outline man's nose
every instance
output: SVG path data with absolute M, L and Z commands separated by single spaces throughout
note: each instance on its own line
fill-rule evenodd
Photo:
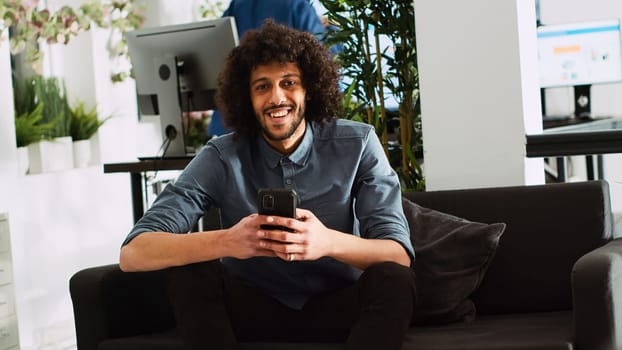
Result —
M 272 88 L 271 103 L 277 105 L 281 104 L 287 101 L 286 100 L 286 99 L 284 91 L 280 86 L 277 85 Z

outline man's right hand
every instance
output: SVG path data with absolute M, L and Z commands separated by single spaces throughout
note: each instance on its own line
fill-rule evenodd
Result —
M 276 256 L 272 250 L 263 248 L 261 245 L 262 240 L 257 232 L 261 231 L 259 218 L 258 214 L 252 214 L 243 218 L 236 224 L 229 229 L 228 229 L 223 238 L 223 242 L 226 251 L 231 253 L 224 255 L 240 259 L 245 259 L 260 256 Z
M 232 257 L 243 259 L 260 256 L 276 256 L 273 251 L 261 247 L 260 243 L 261 239 L 258 233 L 262 223 L 257 214 L 252 214 L 245 217 L 232 227 L 227 229 L 203 232 L 196 232 L 188 234 L 180 234 L 164 232 L 145 232 L 137 236 L 120 249 L 120 266 L 123 271 L 141 271 L 156 270 L 165 268 L 218 259 L 224 257 Z

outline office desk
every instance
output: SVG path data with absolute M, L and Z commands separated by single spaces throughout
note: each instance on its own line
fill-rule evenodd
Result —
M 564 156 L 577 155 L 585 155 L 587 163 L 588 179 L 595 179 L 592 156 L 596 155 L 598 165 L 598 177 L 602 178 L 603 173 L 602 154 L 617 153 L 622 153 L 622 118 L 611 118 L 592 121 L 587 123 L 576 124 L 545 129 L 542 134 L 526 135 L 526 153 L 527 157 L 558 157 L 558 169 L 560 164 L 559 159 Z
M 144 214 L 144 200 L 142 186 L 143 177 L 146 172 L 153 171 L 183 170 L 192 159 L 192 155 L 187 157 L 182 157 L 155 159 L 147 159 L 134 162 L 118 163 L 110 163 L 104 164 L 104 173 L 114 173 L 125 172 L 130 174 L 133 213 L 134 223 Z

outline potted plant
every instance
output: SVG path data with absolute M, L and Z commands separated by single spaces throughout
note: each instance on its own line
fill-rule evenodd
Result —
M 69 107 L 63 82 L 56 78 L 45 78 L 41 76 L 36 76 L 18 81 L 15 85 L 15 115 L 19 116 L 31 113 L 37 109 L 41 108 L 41 118 L 36 124 L 46 126 L 39 141 L 28 144 L 28 153 L 30 168 L 29 173 L 37 173 L 68 169 L 73 167 L 72 141 L 70 135 Z
M 92 107 L 91 109 L 87 109 L 83 101 L 78 101 L 75 107 L 70 109 L 70 132 L 73 143 L 73 147 L 74 165 L 76 168 L 88 166 L 91 161 L 92 138 L 98 130 L 110 117 L 99 119 L 99 117 L 96 106 Z
M 404 189 L 409 190 L 425 190 L 425 182 L 420 164 L 422 151 L 419 102 L 418 97 L 418 78 L 415 31 L 414 6 L 412 0 L 344 0 L 340 1 L 320 0 L 326 9 L 329 22 L 335 25 L 333 30 L 328 32 L 326 40 L 328 45 L 340 45 L 342 49 L 337 56 L 343 67 L 344 81 L 349 84 L 345 94 L 346 118 L 356 119 L 374 125 L 392 165 L 399 175 Z M 385 106 L 389 95 L 395 98 L 398 107 L 392 110 Z
M 28 145 L 41 141 L 52 129 L 53 125 L 49 123 L 41 123 L 42 117 L 43 105 L 39 104 L 34 110 L 16 116 L 15 121 L 16 144 L 17 148 L 19 174 L 24 174 L 28 173 L 29 168 Z

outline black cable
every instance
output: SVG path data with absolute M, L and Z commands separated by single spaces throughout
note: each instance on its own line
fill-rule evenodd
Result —
M 157 153 L 156 158 L 159 159 L 163 159 L 165 155 L 167 150 L 171 143 L 171 140 L 175 137 L 169 137 L 167 132 L 167 136 L 161 145 Z
M 154 162 L 156 162 L 156 166 L 158 161 L 163 159 L 170 144 L 171 144 L 171 140 L 175 137 L 167 137 L 163 142 L 160 147 L 157 153 L 156 152 L 156 157 L 154 158 Z M 153 175 L 152 177 L 154 180 L 157 176 L 159 170 L 155 170 Z M 155 168 L 158 169 L 157 165 Z M 146 184 L 145 187 L 147 187 Z

